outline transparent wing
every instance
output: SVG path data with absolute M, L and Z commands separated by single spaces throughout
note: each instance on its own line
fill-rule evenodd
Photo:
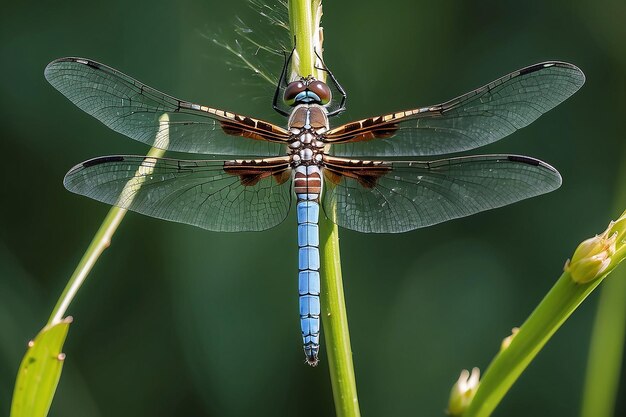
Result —
M 331 153 L 336 156 L 355 157 L 387 157 L 428 156 L 446 154 L 469 150 L 497 141 L 519 129 L 525 127 L 572 95 L 584 84 L 585 78 L 581 70 L 572 64 L 560 62 L 547 62 L 530 66 L 507 75 L 485 86 L 442 104 L 360 120 L 330 130 L 326 136 L 326 141 L 332 144 Z
M 489 155 L 455 158 L 429 162 L 368 162 L 329 157 L 326 161 L 323 205 L 326 215 L 339 226 L 362 232 L 379 233 L 397 233 L 432 225 L 452 219 L 466 216 L 482 211 L 499 207 L 555 190 L 561 185 L 561 177 L 554 168 L 538 160 L 526 157 L 510 155 Z
M 201 161 L 166 159 L 136 156 L 109 156 L 92 159 L 76 166 L 69 171 L 64 180 L 65 187 L 72 192 L 103 202 L 161 219 L 188 224 L 215 231 L 258 231 L 268 229 L 281 223 L 288 214 L 291 199 L 289 158 L 275 158 L 253 161 Z
M 223 155 L 264 157 L 283 154 L 290 133 L 270 123 L 229 112 L 180 100 L 153 89 L 110 67 L 85 58 L 61 58 L 50 63 L 45 70 L 45 77 L 51 84 L 77 106 L 103 123 L 110 128 L 131 138 L 158 148 L 182 152 Z M 159 133 L 159 118 L 167 113 L 169 120 Z

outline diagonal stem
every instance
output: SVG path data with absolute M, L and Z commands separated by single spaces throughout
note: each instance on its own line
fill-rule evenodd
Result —
M 49 326 L 61 322 L 66 313 L 69 306 L 100 256 L 110 245 L 111 239 L 128 210 L 118 207 L 112 207 L 105 218 L 66 285 L 51 314 L 47 324 Z M 147 158 L 155 158 L 162 157 L 166 150 L 151 148 L 147 155 Z M 128 189 L 130 185 L 139 186 L 145 176 L 131 179 L 125 188 L 123 194 Z M 167 119 L 167 115 L 164 114 L 159 120 L 162 126 L 166 126 Z

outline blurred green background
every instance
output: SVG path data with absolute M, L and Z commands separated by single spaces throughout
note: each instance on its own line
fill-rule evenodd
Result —
M 626 4 L 623 0 L 527 2 L 496 0 L 478 2 L 389 0 L 383 3 L 348 1 L 324 3 L 325 59 L 349 94 L 348 111 L 337 122 L 444 101 L 521 67 L 552 58 L 572 62 L 585 71 L 588 81 L 579 93 L 529 127 L 477 153 L 513 152 L 541 158 L 558 168 L 565 179 L 561 190 L 519 204 L 401 235 L 371 235 L 340 231 L 344 279 L 358 387 L 364 416 L 443 416 L 450 388 L 462 368 L 480 367 L 483 371 L 513 326 L 520 325 L 561 273 L 563 264 L 580 240 L 602 231 L 616 211 L 614 197 L 624 150 L 626 103 Z M 50 415 L 69 417 L 114 416 L 328 416 L 334 413 L 324 347 L 316 370 L 303 364 L 298 314 L 295 216 L 267 233 L 213 233 L 130 213 L 69 311 L 75 318 L 66 344 L 67 364 Z M 111 65 L 150 85 L 181 98 L 280 122 L 271 109 L 269 91 L 250 86 L 250 75 L 230 68 L 227 54 L 202 35 L 219 32 L 224 41 L 234 40 L 231 24 L 237 16 L 256 20 L 244 1 L 122 1 L 88 2 L 71 0 L 62 2 L 6 2 L 0 17 L 1 200 L 0 211 L 0 415 L 8 415 L 15 375 L 28 341 L 40 328 L 109 207 L 66 192 L 61 182 L 66 171 L 81 160 L 106 154 L 145 153 L 147 148 L 108 129 L 75 107 L 44 81 L 43 70 L 48 61 L 64 56 L 85 56 Z M 497 410 L 496 416 L 574 416 L 578 413 L 591 325 L 598 296 L 594 294 L 570 319 L 527 370 Z M 626 401 L 622 395 L 616 415 L 626 415 Z

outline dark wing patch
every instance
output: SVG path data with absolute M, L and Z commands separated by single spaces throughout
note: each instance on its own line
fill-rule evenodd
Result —
M 363 187 L 367 189 L 371 189 L 375 187 L 380 177 L 389 173 L 393 169 L 389 162 L 375 161 L 348 160 L 340 158 L 327 157 L 324 172 L 326 180 L 336 185 L 340 184 L 345 177 L 355 180 Z
M 364 158 L 373 157 L 395 158 L 438 155 L 460 152 L 480 147 L 496 141 L 529 124 L 571 96 L 584 84 L 585 78 L 581 70 L 571 64 L 560 62 L 545 62 L 516 71 L 473 91 L 442 104 L 389 114 L 365 119 L 334 128 L 325 135 L 325 141 L 332 145 L 330 152 L 335 156 Z
M 549 165 L 533 158 L 510 155 L 488 155 L 446 159 L 429 162 L 374 161 L 368 162 L 329 157 L 325 159 L 324 175 L 327 180 L 322 202 L 326 215 L 339 226 L 358 231 L 372 233 L 395 233 L 408 231 L 503 206 L 557 189 L 562 182 L 558 172 Z
M 284 146 L 290 135 L 285 129 L 261 120 L 177 99 L 152 88 L 108 66 L 83 58 L 62 58 L 52 62 L 45 68 L 45 76 L 49 83 L 80 108 L 110 128 L 131 138 L 155 147 L 174 151 L 221 155 L 270 157 L 284 153 Z
M 182 160 L 134 156 L 109 156 L 93 159 L 78 165 L 69 171 L 64 180 L 64 184 L 68 190 L 102 202 L 161 219 L 188 224 L 215 231 L 256 231 L 268 229 L 282 222 L 288 213 L 292 194 L 289 180 L 291 171 L 287 157 L 272 158 L 252 161 L 220 161 Z
M 281 185 L 291 178 L 291 170 L 289 164 L 289 157 L 281 157 L 268 160 L 224 161 L 224 171 L 229 174 L 239 176 L 241 185 L 248 186 L 253 186 L 257 184 L 262 180 L 268 178 L 273 178 L 277 185 Z

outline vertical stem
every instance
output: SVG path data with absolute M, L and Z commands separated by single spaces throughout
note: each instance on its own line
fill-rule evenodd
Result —
M 323 329 L 326 345 L 330 376 L 337 416 L 342 417 L 360 417 L 352 355 L 342 280 L 338 231 L 337 226 L 323 216 L 320 216 L 320 241 L 323 253 L 323 261 L 321 271 L 322 297 L 321 301 Z M 297 59 L 292 60 L 295 72 L 302 76 L 315 75 L 314 37 L 320 37 L 317 19 L 321 11 L 316 9 L 322 6 L 320 0 L 289 0 L 289 10 L 291 30 L 295 38 Z M 317 50 L 317 54 L 322 54 L 322 50 Z
M 329 220 L 322 216 L 320 220 L 320 242 L 323 247 L 323 261 L 321 277 L 322 281 L 322 319 L 328 359 L 331 381 L 337 416 L 342 417 L 346 416 L 355 417 L 360 416 L 352 354 L 342 280 L 338 232 L 337 226 Z
M 313 75 L 315 70 L 314 65 L 314 56 L 313 43 L 314 29 L 314 17 L 311 0 L 289 0 L 289 16 L 291 32 L 295 42 L 297 57 L 293 62 L 298 64 L 296 70 L 299 76 Z

